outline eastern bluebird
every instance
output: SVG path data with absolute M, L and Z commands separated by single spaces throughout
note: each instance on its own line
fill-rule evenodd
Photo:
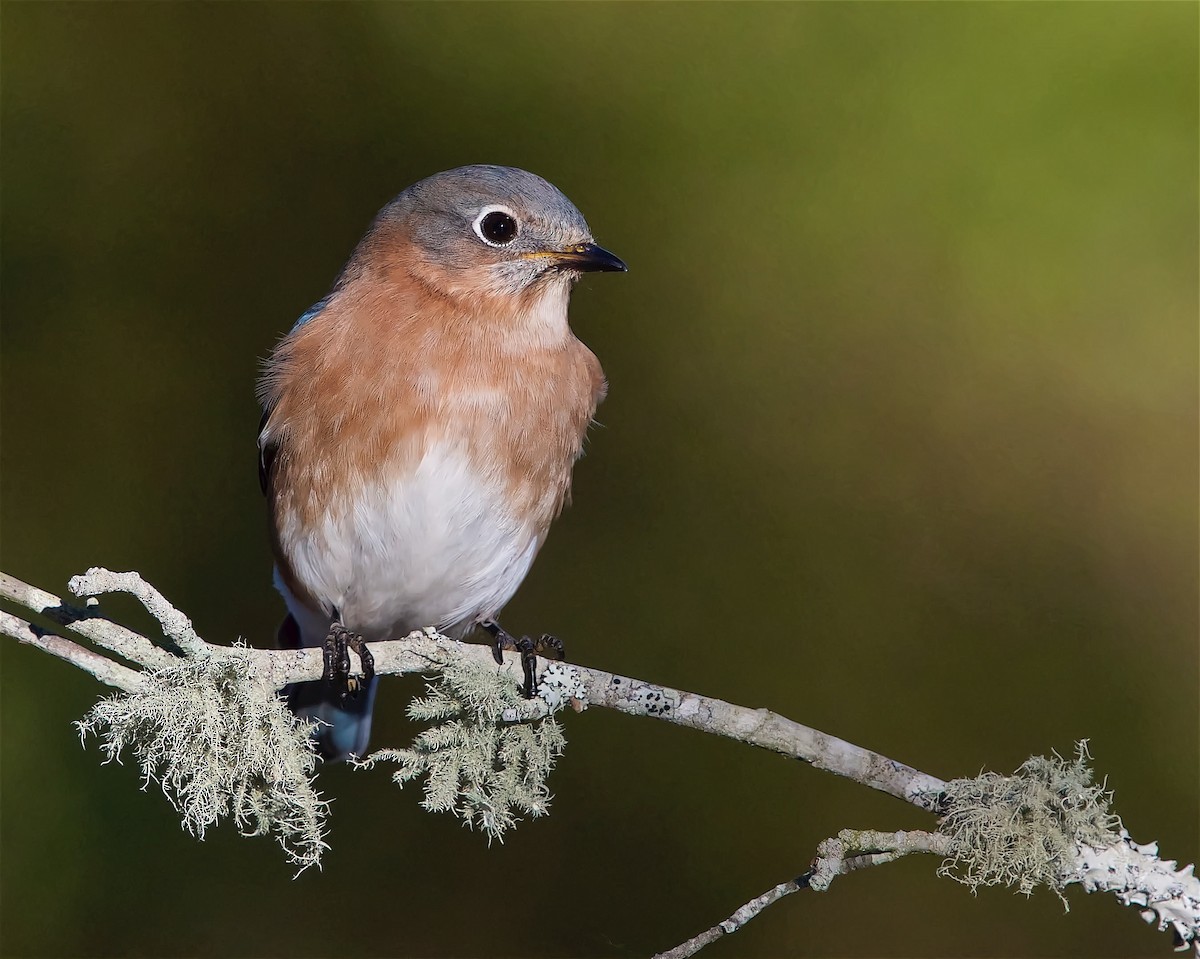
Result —
M 584 217 L 558 189 L 542 178 L 518 169 L 478 164 L 436 174 L 406 189 L 381 210 L 327 294 L 276 345 L 258 387 L 264 411 L 259 437 L 260 477 L 268 503 L 276 582 L 289 611 L 279 631 L 282 645 L 326 648 L 324 679 L 291 687 L 288 700 L 298 714 L 319 718 L 318 746 L 328 760 L 365 752 L 377 682 L 365 642 L 399 637 L 429 625 L 457 639 L 478 625 L 489 631 L 497 648 L 518 648 L 524 654 L 526 695 L 532 695 L 533 650 L 556 644 L 512 639 L 494 620 L 521 583 L 569 495 L 572 469 L 606 383 L 597 357 L 571 333 L 567 317 L 570 288 L 584 271 L 625 271 L 624 262 L 595 244 Z M 362 682 L 350 679 L 349 647 L 361 656 Z

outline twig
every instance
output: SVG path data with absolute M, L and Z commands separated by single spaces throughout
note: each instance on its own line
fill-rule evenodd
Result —
M 88 570 L 86 574 L 73 577 L 68 584 L 70 590 L 77 596 L 92 597 L 112 592 L 125 592 L 135 597 L 159 623 L 167 637 L 189 656 L 207 655 L 211 648 L 196 633 L 189 618 L 166 600 L 159 591 L 148 583 L 136 572 L 116 573 L 103 568 L 96 567 Z
M 785 896 L 807 887 L 806 877 L 802 876 L 781 883 L 740 907 L 729 918 L 671 949 L 655 955 L 654 959 L 686 959 L 726 935 L 734 933 L 768 906 Z
M 37 648 L 72 663 L 106 684 L 128 691 L 137 687 L 142 681 L 140 673 L 55 634 L 47 631 L 7 612 L 0 611 L 0 633 Z
M 860 869 L 883 864 L 913 853 L 932 853 L 945 856 L 949 849 L 949 839 L 937 834 L 920 831 L 887 833 L 872 831 L 843 830 L 836 837 L 825 840 L 818 846 L 818 854 L 809 871 L 798 877 L 779 884 L 738 908 L 729 918 L 671 949 L 657 955 L 653 959 L 686 959 L 722 937 L 736 932 L 766 908 L 784 897 L 805 888 L 820 892 L 827 889 L 835 877 Z
M 1191 864 L 1179 868 L 1175 860 L 1161 860 L 1157 843 L 1137 844 L 1123 828 L 1116 843 L 1101 849 L 1084 844 L 1080 846 L 1078 859 L 1069 882 L 1079 882 L 1088 893 L 1105 892 L 1114 894 L 1122 905 L 1138 907 L 1141 917 L 1159 931 L 1172 931 L 1178 951 L 1185 951 L 1191 942 L 1200 957 L 1200 883 Z
M 59 597 L 29 585 L 7 574 L 0 573 L 0 597 L 45 617 L 97 645 L 116 653 L 126 660 L 148 667 L 160 667 L 172 665 L 178 659 L 170 653 L 157 647 L 148 639 L 125 627 L 99 616 L 94 608 L 82 609 L 65 604 Z
M 807 874 L 809 887 L 818 892 L 825 891 L 836 877 L 863 868 L 884 864 L 914 853 L 930 853 L 945 857 L 949 853 L 951 844 L 948 836 L 922 831 L 900 831 L 889 833 L 870 830 L 858 830 L 844 829 L 837 836 L 823 841 L 818 847 L 818 855 Z

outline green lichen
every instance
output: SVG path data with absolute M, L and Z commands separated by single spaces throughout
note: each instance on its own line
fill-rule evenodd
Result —
M 981 886 L 1005 884 L 1028 896 L 1040 885 L 1054 890 L 1066 906 L 1062 891 L 1074 870 L 1079 842 L 1101 847 L 1115 840 L 1120 819 L 1110 812 L 1111 793 L 1101 784 L 1094 784 L 1085 741 L 1078 743 L 1075 760 L 1068 762 L 1058 755 L 1029 758 L 1011 777 L 989 772 L 973 778 L 949 782 L 944 793 L 946 811 L 939 823 L 939 831 L 951 839 L 953 849 L 938 872 L 969 886 L 974 893 Z
M 291 862 L 303 869 L 318 864 L 327 845 L 324 841 L 327 804 L 312 786 L 317 755 L 311 738 L 312 724 L 297 720 L 274 691 L 250 678 L 246 661 L 238 656 L 217 654 L 184 661 L 177 665 L 144 673 L 144 681 L 136 690 L 101 699 L 77 725 L 82 741 L 90 734 L 99 737 L 107 762 L 119 759 L 126 748 L 135 756 L 143 776 L 143 788 L 156 781 L 190 833 L 203 840 L 207 829 L 229 816 L 243 835 L 274 834 Z
M 427 696 L 413 700 L 407 714 L 414 720 L 435 723 L 417 735 L 410 749 L 381 749 L 357 765 L 366 769 L 378 762 L 393 762 L 401 766 L 392 776 L 400 787 L 425 777 L 422 806 L 431 812 L 451 812 L 467 826 L 502 842 L 505 833 L 525 816 L 538 817 L 547 814 L 551 795 L 545 782 L 566 744 L 561 725 L 552 717 L 514 723 L 502 721 L 506 710 L 512 715 L 525 715 L 527 706 L 512 678 L 495 668 L 461 657 L 442 657 L 431 664 L 439 673 L 426 683 Z

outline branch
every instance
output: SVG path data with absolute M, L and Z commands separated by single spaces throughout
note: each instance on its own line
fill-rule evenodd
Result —
M 572 663 L 582 690 L 577 702 L 661 720 L 754 745 L 804 762 L 895 796 L 931 812 L 946 783 L 896 761 L 764 709 L 754 709 Z M 217 652 L 246 658 L 254 678 L 279 691 L 290 683 L 320 679 L 324 665 L 320 649 L 274 650 L 212 646 L 197 636 L 189 621 L 136 573 L 117 573 L 95 567 L 69 583 L 76 595 L 91 596 L 116 591 L 130 592 L 162 624 L 165 636 L 194 656 Z M 85 611 L 66 606 L 59 598 L 0 573 L 0 596 L 64 624 L 73 632 L 148 668 L 177 664 L 178 658 L 154 646 L 148 639 L 97 616 L 96 606 Z M 371 643 L 376 675 L 423 673 L 445 656 L 468 658 L 484 665 L 493 662 L 491 647 L 457 642 L 429 630 L 415 632 L 405 639 Z M 505 718 L 527 720 L 546 716 L 550 710 L 544 702 L 536 699 L 520 715 Z M 519 653 L 505 653 L 506 664 L 516 670 L 520 661 Z M 540 662 L 542 676 L 550 664 Z
M 591 705 L 654 718 L 765 748 L 887 793 L 939 816 L 937 832 L 843 831 L 820 845 L 811 870 L 749 901 L 724 921 L 661 956 L 679 959 L 738 929 L 768 906 L 803 887 L 822 892 L 836 876 L 919 852 L 944 856 L 939 872 L 972 887 L 1005 883 L 1026 894 L 1042 884 L 1060 894 L 1068 884 L 1113 894 L 1200 957 L 1200 884 L 1190 867 L 1159 859 L 1157 845 L 1136 845 L 1109 809 L 1111 794 L 1093 783 L 1084 743 L 1074 762 L 1034 756 L 1009 777 L 992 773 L 948 782 L 776 714 L 573 664 L 540 662 L 538 697 L 528 702 L 516 695 L 519 655 L 506 653 L 504 671 L 497 672 L 490 647 L 462 644 L 425 629 L 405 639 L 371 644 L 377 674 L 434 673 L 429 696 L 409 705 L 413 718 L 446 721 L 421 733 L 411 750 L 380 750 L 361 765 L 398 761 L 397 783 L 426 776 L 426 808 L 450 810 L 496 837 L 515 821 L 513 809 L 536 816 L 545 812 L 545 776 L 562 747 L 561 731 L 551 714 L 567 704 L 580 711 Z M 276 693 L 290 683 L 320 679 L 323 667 L 321 650 L 267 650 L 209 645 L 197 635 L 189 619 L 139 576 L 96 568 L 70 582 L 73 593 L 89 597 L 118 590 L 135 596 L 160 623 L 166 641 L 183 652 L 182 657 L 101 616 L 93 598 L 83 610 L 0 572 L 0 596 L 143 668 L 131 668 L 12 614 L 0 611 L 0 633 L 59 657 L 125 693 L 97 704 L 79 730 L 102 734 L 111 758 L 127 744 L 137 752 L 146 779 L 158 779 L 194 833 L 230 814 L 247 833 L 275 832 L 291 859 L 303 868 L 318 862 L 323 848 L 325 804 L 313 788 L 311 727 L 291 716 Z

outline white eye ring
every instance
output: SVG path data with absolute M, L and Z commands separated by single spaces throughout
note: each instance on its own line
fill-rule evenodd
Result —
M 502 248 L 510 244 L 520 235 L 520 221 L 513 211 L 505 206 L 497 204 L 493 204 L 484 207 L 475 219 L 472 225 L 474 231 L 481 241 L 490 247 Z M 493 213 L 501 213 L 510 219 L 514 227 L 514 231 L 510 237 L 502 241 L 493 240 L 483 233 L 483 221 Z

